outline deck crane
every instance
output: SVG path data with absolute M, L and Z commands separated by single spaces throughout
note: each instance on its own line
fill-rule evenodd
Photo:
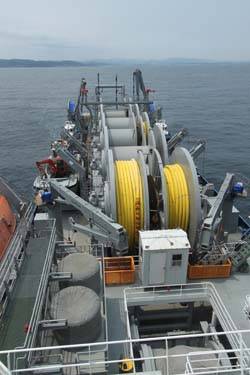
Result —
M 201 233 L 200 239 L 201 249 L 205 249 L 206 254 L 212 246 L 212 242 L 214 239 L 214 235 L 217 230 L 222 223 L 222 221 L 225 231 L 227 228 L 228 213 L 232 212 L 233 200 L 234 179 L 234 175 L 227 173 L 224 181 L 217 195 L 211 203 L 207 197 L 207 203 L 209 209 L 207 214 L 202 224 Z
M 61 133 L 62 138 L 67 140 L 71 146 L 72 144 L 76 150 L 80 153 L 82 157 L 86 157 L 88 155 L 88 151 L 86 147 L 74 136 L 69 133 L 66 129 L 63 129 L 63 131 Z
M 168 142 L 168 149 L 171 154 L 172 152 L 175 148 L 183 139 L 188 133 L 187 129 L 183 128 L 173 136 L 172 136 Z
M 80 192 L 81 196 L 85 197 L 88 193 L 86 187 L 87 187 L 86 178 L 86 170 L 85 166 L 80 163 L 70 151 L 66 148 L 59 144 L 55 145 L 55 150 L 57 154 L 66 165 L 70 166 L 75 172 L 79 174 L 80 190 Z
M 245 271 L 248 267 L 247 260 L 250 255 L 250 232 L 244 233 L 239 241 L 233 244 L 234 246 L 231 248 L 226 245 L 221 246 L 219 245 L 222 238 L 220 238 L 220 233 L 227 232 L 230 225 L 231 216 L 230 214 L 233 208 L 233 201 L 235 197 L 246 197 L 246 190 L 250 184 L 247 178 L 240 176 L 240 180 L 245 182 L 237 182 L 239 176 L 227 173 L 223 183 L 216 197 L 212 199 L 207 198 L 207 202 L 209 209 L 201 227 L 200 240 L 201 248 L 199 252 L 200 259 L 197 260 L 202 264 L 219 264 L 220 260 L 224 262 L 227 258 L 231 259 L 233 271 Z M 204 256 L 202 256 L 202 250 L 204 250 Z
M 56 156 L 56 157 L 52 159 L 50 158 L 44 159 L 36 162 L 36 165 L 41 175 L 47 175 L 48 171 L 51 175 L 51 176 L 59 178 L 59 177 L 63 177 L 69 173 L 69 168 L 67 164 L 59 157 L 61 156 Z
M 133 72 L 133 94 L 136 95 L 137 100 L 139 101 L 140 97 L 140 91 L 142 92 L 144 100 L 147 101 L 148 101 L 149 97 L 149 92 L 151 91 L 150 89 L 146 89 L 145 86 L 141 70 L 137 69 Z
M 85 226 L 78 224 L 72 219 L 70 219 L 71 225 L 74 230 L 84 233 L 98 240 L 109 243 L 113 244 L 116 250 L 117 254 L 122 255 L 126 254 L 128 249 L 128 238 L 127 233 L 123 226 L 119 224 L 114 222 L 111 218 L 104 214 L 99 208 L 95 207 L 91 204 L 68 189 L 64 187 L 58 182 L 54 179 L 50 179 L 50 183 L 53 194 L 63 198 L 63 200 L 57 199 L 55 200 L 55 204 L 65 203 L 71 205 L 81 212 L 88 221 L 89 225 Z
M 196 160 L 200 155 L 206 148 L 206 142 L 203 140 L 198 140 L 197 142 L 189 151 L 194 160 Z
M 161 108 L 156 108 L 155 104 L 154 102 L 149 100 L 149 94 L 155 92 L 155 90 L 148 88 L 146 88 L 144 82 L 141 70 L 137 69 L 133 72 L 133 92 L 134 100 L 140 101 L 140 92 L 141 90 L 143 97 L 143 101 L 147 104 L 144 104 L 144 110 L 148 111 L 149 117 L 153 124 L 159 118 L 161 118 Z

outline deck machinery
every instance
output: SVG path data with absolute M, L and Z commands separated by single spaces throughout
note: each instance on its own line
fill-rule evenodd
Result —
M 96 98 L 94 102 L 89 100 L 86 80 L 82 80 L 78 101 L 73 113 L 69 111 L 69 119 L 77 122 L 78 136 L 81 140 L 82 148 L 76 147 L 79 140 L 64 131 L 63 136 L 67 141 L 66 147 L 59 143 L 56 150 L 60 157 L 79 173 L 81 189 L 80 198 L 58 184 L 56 180 L 51 180 L 51 186 L 55 196 L 63 197 L 66 201 L 81 211 L 88 221 L 88 226 L 82 226 L 72 221 L 74 228 L 91 236 L 93 240 L 100 241 L 113 247 L 113 254 L 122 255 L 129 254 L 138 255 L 139 231 L 182 228 L 187 234 L 191 247 L 191 262 L 219 264 L 234 255 L 236 246 L 241 266 L 248 256 L 239 257 L 241 245 L 238 224 L 240 215 L 233 205 L 234 197 L 243 195 L 243 187 L 232 174 L 227 174 L 218 194 L 200 175 L 194 162 L 205 148 L 205 142 L 199 139 L 190 151 L 179 144 L 187 134 L 186 129 L 182 129 L 170 138 L 166 122 L 158 117 L 162 113 L 149 98 L 150 90 L 145 88 L 141 72 L 137 70 L 133 73 L 134 93 L 133 98 L 128 98 L 124 86 L 117 83 L 113 85 L 101 85 L 99 76 L 95 92 Z M 105 99 L 107 90 L 115 90 L 115 101 L 109 101 Z M 71 146 L 82 155 L 81 164 L 69 150 Z M 234 246 L 226 247 L 226 242 L 237 242 Z
M 48 178 L 43 188 L 35 191 L 35 201 L 39 207 L 33 221 L 29 223 L 29 241 L 14 294 L 6 293 L 8 280 L 2 283 L 9 302 L 6 316 L 0 326 L 0 344 L 6 345 L 0 350 L 0 373 L 8 375 L 17 373 L 44 374 L 94 374 L 99 375 L 132 372 L 159 375 L 233 373 L 250 373 L 249 295 L 247 299 L 245 274 L 215 285 L 210 282 L 186 283 L 189 266 L 196 265 L 206 271 L 210 267 L 226 267 L 234 270 L 248 270 L 250 228 L 233 205 L 235 196 L 245 196 L 244 185 L 232 174 L 228 173 L 218 191 L 201 176 L 196 166 L 196 160 L 206 147 L 204 141 L 198 140 L 190 150 L 180 144 L 188 133 L 185 128 L 171 135 L 167 123 L 161 117 L 161 112 L 150 98 L 151 90 L 146 88 L 140 70 L 133 72 L 133 96 L 129 99 L 123 86 L 115 78 L 115 84 L 101 84 L 98 76 L 94 100 L 90 99 L 86 80 L 82 79 L 77 103 L 69 102 L 68 119 L 62 131 L 61 140 L 53 142 L 53 152 L 78 178 L 78 186 L 72 190 L 58 178 Z M 124 285 L 124 281 L 110 286 L 108 276 L 112 275 L 114 264 L 118 264 L 118 275 L 127 270 L 128 258 L 133 266 L 130 279 L 126 278 L 133 286 Z M 24 340 L 20 343 L 15 330 L 22 324 L 26 330 L 19 335 Z M 29 307 L 23 310 L 23 300 L 29 297 Z M 18 347 L 10 351 L 9 344 L 14 342 Z M 75 245 L 73 237 L 77 231 L 78 238 Z M 235 296 L 235 303 L 231 303 L 231 294 Z M 114 94 L 114 100 L 110 100 L 110 93 Z M 244 310 L 239 306 L 245 301 Z M 216 289 L 222 293 L 223 301 Z

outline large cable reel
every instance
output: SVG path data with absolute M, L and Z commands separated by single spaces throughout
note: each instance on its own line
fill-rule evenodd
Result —
M 139 230 L 146 230 L 150 229 L 149 202 L 148 198 L 149 194 L 148 189 L 148 169 L 145 160 L 146 155 L 148 151 L 148 147 L 143 147 L 139 150 L 135 147 L 123 147 L 108 150 L 107 171 L 107 179 L 105 183 L 105 212 L 124 227 L 128 233 L 130 253 L 133 253 L 138 244 L 138 234 Z
M 195 246 L 199 227 L 201 220 L 201 203 L 198 179 L 195 165 L 189 151 L 182 147 L 176 147 L 170 156 L 162 126 L 156 124 L 154 128 L 148 128 L 147 137 L 148 145 L 134 146 L 130 143 L 121 147 L 110 146 L 110 139 L 107 133 L 107 129 L 105 125 L 103 136 L 103 158 L 102 162 L 105 180 L 104 191 L 104 211 L 109 216 L 124 227 L 128 234 L 129 240 L 129 251 L 134 254 L 138 243 L 138 230 L 181 228 L 187 232 L 191 246 Z M 143 133 L 143 124 L 147 121 L 147 117 L 135 106 L 135 118 Z M 110 124 L 114 124 L 115 113 L 112 113 Z M 146 143 L 144 135 L 142 144 Z M 125 123 L 123 115 L 121 123 Z
M 185 148 L 177 147 L 171 156 L 169 164 L 164 165 L 157 149 L 151 149 L 147 147 L 143 147 L 138 150 L 137 147 L 123 147 L 108 150 L 107 173 L 107 179 L 105 183 L 105 213 L 111 217 L 125 228 L 128 234 L 130 252 L 133 253 L 138 244 L 138 234 L 139 230 L 161 229 L 168 229 L 181 228 L 187 232 L 191 245 L 195 245 L 197 233 L 201 218 L 201 206 L 198 180 L 196 170 L 191 156 Z
M 201 202 L 198 178 L 194 162 L 188 150 L 183 147 L 176 147 L 172 154 L 170 155 L 168 163 L 164 165 L 157 149 L 153 149 L 149 157 L 149 173 L 153 178 L 159 201 L 159 211 L 161 222 L 161 228 L 173 229 L 176 228 L 181 228 L 187 232 L 191 247 L 195 246 L 201 221 Z
M 192 157 L 187 149 L 183 147 L 176 147 L 172 153 L 170 157 L 170 164 L 179 164 L 181 167 L 185 176 L 186 184 L 187 182 L 189 205 L 189 219 L 187 231 L 189 240 L 192 248 L 194 248 L 196 244 L 198 236 L 202 218 L 201 203 L 200 191 L 198 178 L 195 164 Z

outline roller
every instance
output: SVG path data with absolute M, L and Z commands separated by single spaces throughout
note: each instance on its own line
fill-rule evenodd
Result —
M 129 111 L 125 110 L 108 110 L 110 111 L 105 111 L 105 114 L 107 118 L 111 118 L 124 117 L 128 117 L 128 113 L 127 112 Z
M 137 159 L 138 157 L 138 153 L 141 152 L 142 152 L 145 157 L 149 154 L 150 150 L 151 149 L 147 146 L 125 146 L 123 147 L 112 147 L 113 156 L 114 160 L 124 160 Z
M 106 126 L 110 129 L 133 129 L 134 127 L 133 118 L 129 117 L 115 117 L 111 118 L 106 118 Z
M 148 144 L 148 140 L 147 142 L 148 136 L 148 129 L 146 123 L 143 122 L 141 116 L 138 116 L 137 119 L 137 125 L 138 133 L 139 143 L 144 146 Z
M 153 131 L 155 142 L 155 146 L 158 151 L 160 154 L 163 164 L 169 164 L 169 156 L 168 145 L 166 141 L 165 134 L 162 128 L 159 124 L 155 124 Z M 146 124 L 148 123 L 146 122 L 145 122 Z
M 109 129 L 108 132 L 109 141 L 109 145 L 110 147 L 117 146 L 136 146 L 137 144 L 137 134 L 135 130 L 131 129 Z

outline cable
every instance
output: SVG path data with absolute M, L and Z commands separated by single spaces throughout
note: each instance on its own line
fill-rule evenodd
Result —
M 172 165 L 168 165 L 164 167 L 164 173 L 166 181 L 168 188 L 168 202 L 169 210 L 168 214 L 169 222 L 168 226 L 171 230 L 171 228 L 181 228 L 187 232 L 189 221 L 189 214 L 190 210 L 189 201 L 189 195 L 187 183 L 182 167 L 178 164 L 174 164 Z
M 147 121 L 143 122 L 143 127 L 144 133 L 147 139 L 149 131 L 149 126 L 147 122 L 145 122 Z
M 127 230 L 129 241 L 129 247 L 132 248 L 138 243 L 138 231 L 143 228 L 144 222 L 144 209 L 143 192 L 140 171 L 137 161 L 133 159 L 124 161 L 120 160 L 115 162 L 116 190 L 117 218 L 118 223 L 122 225 Z

